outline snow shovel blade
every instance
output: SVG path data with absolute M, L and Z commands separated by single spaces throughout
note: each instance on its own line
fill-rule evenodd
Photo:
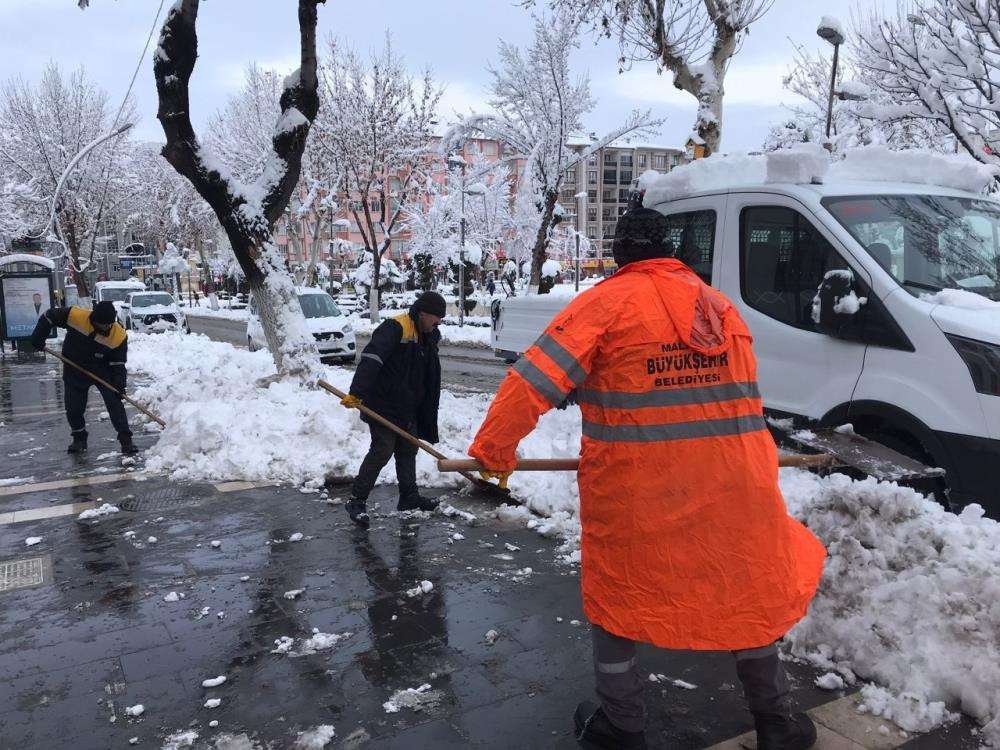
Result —
M 824 428 L 793 431 L 784 434 L 787 439 L 799 445 L 833 455 L 838 463 L 881 481 L 912 482 L 943 477 L 946 472 L 942 469 L 928 466 L 893 449 L 843 428 Z

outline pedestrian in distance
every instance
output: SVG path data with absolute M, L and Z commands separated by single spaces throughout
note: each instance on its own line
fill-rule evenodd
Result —
M 435 292 L 426 292 L 418 297 L 407 313 L 385 320 L 375 330 L 369 343 L 362 352 L 348 395 L 341 403 L 350 409 L 363 404 L 407 432 L 431 443 L 438 441 L 437 419 L 441 384 L 441 370 L 438 352 L 440 337 L 438 326 L 446 312 L 445 299 Z M 367 529 L 370 524 L 366 501 L 382 469 L 394 455 L 399 492 L 398 511 L 432 511 L 437 502 L 420 496 L 416 480 L 416 446 L 393 431 L 362 414 L 362 419 L 370 426 L 371 444 L 352 487 L 352 496 L 345 508 L 352 521 Z
M 84 418 L 90 387 L 96 386 L 103 399 L 113 426 L 116 430 L 122 454 L 133 455 L 137 453 L 121 395 L 126 388 L 127 333 L 118 322 L 116 310 L 112 302 L 103 300 L 90 310 L 78 306 L 51 308 L 40 317 L 31 337 L 31 342 L 35 349 L 41 351 L 53 328 L 60 327 L 67 330 L 62 349 L 63 357 L 112 385 L 118 393 L 98 384 L 76 369 L 63 364 L 64 400 L 67 418 L 71 430 L 72 442 L 68 449 L 68 453 L 79 454 L 86 451 L 88 435 Z
M 816 729 L 806 714 L 793 712 L 788 681 L 775 644 L 806 614 L 822 573 L 825 550 L 813 534 L 789 515 L 778 485 L 777 449 L 763 418 L 750 332 L 734 306 L 673 255 L 665 216 L 640 206 L 621 216 L 612 247 L 620 271 L 573 299 L 506 376 L 468 453 L 491 470 L 483 475 L 504 482 L 516 463 L 516 445 L 534 428 L 539 417 L 575 390 L 583 419 L 579 473 L 583 604 L 592 629 L 598 703 L 583 701 L 573 717 L 578 740 L 590 748 L 646 748 L 643 685 L 636 662 L 637 641 L 668 649 L 730 651 L 753 718 L 759 750 L 805 750 L 815 743 Z

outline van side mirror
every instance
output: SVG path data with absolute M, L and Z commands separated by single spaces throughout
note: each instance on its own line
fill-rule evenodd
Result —
M 867 297 L 858 297 L 856 289 L 854 273 L 848 269 L 836 269 L 826 273 L 812 301 L 812 318 L 819 332 L 838 338 L 856 338 L 856 332 L 853 336 L 848 331 L 856 331 L 860 322 L 857 316 L 868 302 Z

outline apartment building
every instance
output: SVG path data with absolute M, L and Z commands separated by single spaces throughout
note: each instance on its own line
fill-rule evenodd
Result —
M 610 248 L 619 217 L 625 212 L 634 182 L 642 173 L 650 169 L 665 173 L 690 160 L 684 149 L 648 143 L 628 143 L 619 141 L 597 151 L 568 171 L 560 195 L 560 202 L 568 215 L 576 216 L 575 227 L 588 238 L 598 257 L 610 257 Z M 571 140 L 568 146 L 580 153 L 590 147 L 590 141 L 584 138 Z M 575 198 L 582 193 L 586 193 L 586 198 Z

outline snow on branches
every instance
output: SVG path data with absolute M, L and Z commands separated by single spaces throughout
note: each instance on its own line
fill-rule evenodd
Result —
M 761 17 L 771 7 L 771 0 L 594 0 L 548 0 L 551 7 L 586 22 L 599 33 L 618 42 L 620 51 L 619 63 L 623 69 L 635 61 L 654 60 L 658 69 L 672 71 L 674 87 L 693 95 L 699 103 L 694 131 L 704 143 L 708 154 L 717 152 L 721 137 L 724 82 L 730 59 L 736 54 L 750 25 Z
M 365 251 L 372 254 L 373 289 L 380 288 L 382 258 L 391 245 L 393 235 L 402 225 L 406 209 L 421 196 L 427 181 L 430 143 L 435 114 L 442 92 L 428 70 L 417 80 L 409 74 L 401 57 L 396 54 L 387 35 L 384 48 L 365 60 L 355 51 L 331 39 L 328 57 L 321 71 L 323 106 L 314 134 L 316 152 L 330 163 L 342 180 L 341 187 L 347 195 L 349 211 L 361 236 Z M 372 321 L 379 319 L 377 302 L 374 294 L 369 301 Z
M 525 51 L 501 41 L 499 48 L 499 66 L 491 67 L 490 102 L 493 112 L 462 117 L 447 133 L 441 144 L 441 152 L 448 153 L 471 137 L 478 136 L 501 141 L 510 158 L 527 160 L 514 209 L 518 237 L 515 244 L 531 250 L 531 284 L 537 288 L 551 232 L 558 195 L 568 170 L 604 146 L 627 135 L 647 134 L 662 121 L 653 119 L 649 112 L 632 111 L 623 125 L 581 151 L 575 151 L 566 146 L 571 136 L 584 130 L 584 118 L 595 106 L 586 76 L 573 78 L 570 71 L 570 55 L 578 45 L 578 24 L 568 14 L 558 14 L 551 18 L 535 18 L 534 41 Z
M 856 56 L 870 86 L 885 95 L 885 101 L 876 101 L 858 109 L 861 115 L 884 123 L 923 122 L 932 125 L 935 131 L 953 137 L 961 149 L 982 163 L 1000 164 L 1000 0 L 916 0 L 911 4 L 899 7 L 894 16 L 885 17 L 875 9 L 857 23 Z

